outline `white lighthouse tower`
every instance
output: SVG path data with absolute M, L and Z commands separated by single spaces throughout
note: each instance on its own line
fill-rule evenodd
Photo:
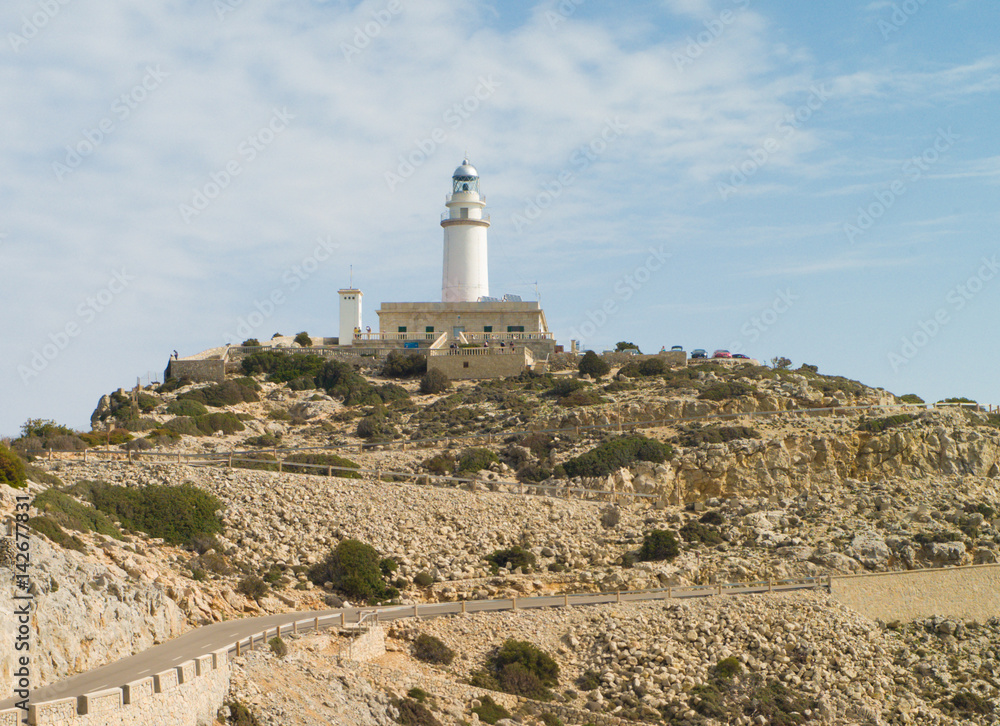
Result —
M 476 302 L 489 295 L 487 253 L 487 230 L 490 225 L 489 216 L 483 214 L 486 199 L 480 196 L 479 175 L 467 158 L 453 173 L 453 190 L 446 204 L 449 211 L 443 214 L 441 225 L 444 230 L 444 262 L 443 269 L 442 302 Z

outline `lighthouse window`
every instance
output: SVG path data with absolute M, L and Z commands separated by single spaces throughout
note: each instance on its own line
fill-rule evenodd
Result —
M 428 333 L 433 333 L 434 331 L 434 327 L 432 326 L 426 326 L 425 328 L 425 332 Z
M 407 331 L 407 327 L 405 326 L 399 326 L 397 332 L 400 333 L 406 333 Z
M 488 333 L 494 332 L 493 331 L 493 326 L 491 325 L 488 325 L 484 326 L 483 332 Z
M 524 331 L 524 326 L 507 326 L 507 332 L 516 332 L 523 333 Z
M 460 211 L 460 218 L 463 219 L 468 219 L 469 217 L 469 209 L 467 208 L 461 208 Z

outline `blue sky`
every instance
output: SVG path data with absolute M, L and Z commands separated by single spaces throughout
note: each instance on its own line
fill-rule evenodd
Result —
M 162 370 L 172 349 L 186 355 L 221 344 L 276 289 L 285 295 L 254 334 L 337 334 L 337 289 L 353 278 L 365 293 L 364 323 L 376 328 L 379 301 L 439 300 L 442 249 L 441 214 L 452 171 L 467 151 L 479 170 L 493 223 L 490 233 L 491 292 L 539 296 L 560 343 L 575 337 L 598 351 L 626 339 L 654 352 L 662 345 L 735 349 L 766 360 L 776 355 L 927 400 L 960 395 L 1000 404 L 994 369 L 1000 350 L 995 324 L 1000 294 L 998 227 L 1000 6 L 980 1 L 791 3 L 774 0 L 667 0 L 622 4 L 583 0 L 489 3 L 452 0 L 299 1 L 178 0 L 139 4 L 117 0 L 11 0 L 0 7 L 0 169 L 0 254 L 3 260 L 0 434 L 13 435 L 29 416 L 85 427 L 100 395 Z

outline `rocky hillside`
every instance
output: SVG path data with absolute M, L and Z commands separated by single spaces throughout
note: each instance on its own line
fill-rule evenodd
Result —
M 633 363 L 604 381 L 580 379 L 572 373 L 461 385 L 425 394 L 417 378 L 364 376 L 343 367 L 255 373 L 216 385 L 175 382 L 130 396 L 121 391 L 102 398 L 93 420 L 103 432 L 82 435 L 42 428 L 16 446 L 107 447 L 132 450 L 134 461 L 38 460 L 32 492 L 59 491 L 59 507 L 38 509 L 37 557 L 49 583 L 39 582 L 41 625 L 49 649 L 46 681 L 108 662 L 195 625 L 245 615 L 338 605 L 351 597 L 309 574 L 343 540 L 361 540 L 395 563 L 390 579 L 404 602 L 655 587 L 996 562 L 1000 559 L 1000 433 L 997 416 L 966 409 L 811 412 L 819 408 L 887 405 L 898 401 L 892 394 L 806 368 L 793 372 L 751 367 L 663 371 Z M 720 710 L 780 676 L 818 723 L 958 723 L 948 701 L 966 687 L 995 705 L 997 683 L 986 654 L 997 651 L 995 630 L 907 623 L 891 631 L 814 596 L 670 606 L 511 615 L 526 634 L 538 626 L 566 675 L 557 691 L 567 706 L 648 721 L 719 722 L 698 694 L 718 700 Z M 90 481 L 122 492 L 188 484 L 217 498 L 219 530 L 187 541 L 168 541 L 126 521 L 103 531 L 66 512 L 101 509 Z M 428 676 L 459 687 L 507 622 L 505 615 L 436 622 L 434 632 L 464 655 L 456 665 Z M 242 698 L 284 687 L 292 694 L 323 667 L 323 646 L 313 644 L 299 674 L 262 656 L 251 656 L 236 689 Z M 359 723 L 383 723 L 403 693 L 373 671 L 364 682 L 337 677 Z M 167 463 L 152 454 L 233 451 L 249 452 L 233 468 Z M 639 556 L 645 537 L 654 530 L 670 531 L 680 544 L 675 557 L 649 560 Z M 384 476 L 333 477 L 296 472 L 294 462 L 381 470 Z M 470 718 L 468 697 L 442 700 L 435 713 L 447 724 Z M 717 684 L 712 668 L 732 655 L 747 678 Z M 409 653 L 411 632 L 400 628 L 391 661 Z M 599 686 L 586 691 L 573 685 L 592 663 Z M 616 427 L 634 421 L 660 421 L 637 437 Z M 275 449 L 324 448 L 294 453 L 277 473 Z M 488 556 L 514 550 L 526 553 L 507 567 Z M 855 694 L 849 674 L 879 673 Z M 442 474 L 472 481 L 430 484 L 424 476 Z M 799 685 L 844 681 L 827 694 Z M 970 638 L 969 664 L 952 662 Z M 273 713 L 270 723 L 292 723 L 290 714 Z M 9 664 L 0 662 L 0 679 L 9 678 Z M 714 414 L 727 418 L 675 422 Z M 468 642 L 448 639 L 467 631 Z M 441 439 L 474 435 L 478 441 Z

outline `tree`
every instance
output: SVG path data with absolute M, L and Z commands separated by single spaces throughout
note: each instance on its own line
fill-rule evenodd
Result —
M 315 584 L 322 585 L 329 581 L 335 590 L 343 593 L 349 597 L 374 603 L 397 596 L 399 592 L 385 583 L 384 572 L 389 567 L 383 567 L 381 558 L 373 547 L 357 540 L 349 539 L 341 542 L 326 559 L 313 567 L 309 572 L 308 576 Z
M 674 534 L 667 530 L 652 530 L 645 535 L 643 543 L 639 553 L 639 559 L 646 561 L 672 560 L 679 555 L 679 544 Z
M 790 359 L 783 357 L 776 357 L 771 359 L 772 368 L 779 370 L 786 370 L 791 366 L 792 362 Z
M 421 379 L 420 384 L 420 392 L 423 394 L 438 394 L 443 392 L 448 389 L 451 385 L 449 378 L 444 372 L 438 369 L 431 369 L 426 372 Z
M 595 378 L 600 378 L 606 375 L 610 372 L 610 365 L 599 356 L 592 351 L 587 351 L 582 358 L 577 369 L 581 375 L 589 375 Z
M 258 347 L 261 345 L 258 339 L 254 338 L 250 338 L 243 341 L 242 346 L 245 347 Z
M 302 347 L 312 347 L 313 342 L 307 332 L 303 331 L 296 335 L 293 341 Z
M 620 352 L 624 351 L 628 349 L 634 349 L 637 353 L 641 353 L 641 352 L 638 346 L 631 342 L 621 341 L 616 344 L 616 352 Z

